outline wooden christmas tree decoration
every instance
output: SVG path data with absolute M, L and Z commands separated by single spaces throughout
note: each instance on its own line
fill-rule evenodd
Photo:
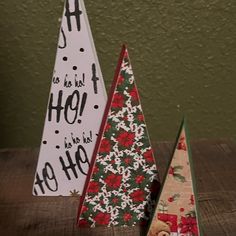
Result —
M 199 221 L 199 217 L 197 208 L 196 195 L 194 180 L 192 161 L 190 151 L 190 146 L 188 141 L 188 137 L 186 133 L 186 126 L 184 121 L 183 121 L 177 141 L 176 147 L 167 172 L 164 183 L 162 187 L 153 218 L 148 231 L 147 236 L 200 236 Z
M 89 169 L 91 157 L 93 152 L 107 99 L 104 84 L 91 33 L 83 1 L 81 0 L 66 0 L 61 24 L 59 40 L 54 70 L 45 122 L 37 169 L 35 176 L 33 191 L 33 195 L 44 196 L 56 196 L 61 195 L 65 196 L 81 194 L 83 189 L 87 173 Z
M 91 164 L 91 171 L 88 175 L 78 211 L 78 226 L 83 227 L 110 226 L 132 226 L 146 221 L 149 217 L 153 202 L 151 199 L 156 194 L 159 182 L 152 149 L 150 143 L 137 89 L 134 78 L 128 54 L 127 48 L 124 46 L 122 50 L 104 116 Z M 151 183 L 155 182 L 156 187 Z

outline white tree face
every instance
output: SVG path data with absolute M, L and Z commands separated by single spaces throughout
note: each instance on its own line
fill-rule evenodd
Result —
M 39 196 L 67 196 L 75 194 L 81 194 L 83 190 L 85 180 L 89 169 L 90 163 L 100 126 L 107 98 L 100 66 L 97 57 L 83 1 L 81 0 L 66 0 L 61 25 L 57 52 L 47 110 L 38 163 L 33 189 L 33 194 Z

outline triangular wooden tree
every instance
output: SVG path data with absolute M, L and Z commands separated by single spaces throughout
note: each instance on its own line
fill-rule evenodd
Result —
M 107 99 L 104 84 L 91 33 L 83 1 L 81 0 L 65 0 L 65 4 L 60 31 L 59 41 L 49 99 L 38 163 L 33 190 L 33 195 L 46 196 L 51 195 L 55 196 L 60 195 L 68 196 L 82 193 L 91 158 L 96 141 Z
M 132 226 L 140 223 L 144 223 L 149 217 L 149 213 L 152 207 L 151 204 L 156 203 L 151 200 L 151 196 L 155 198 L 155 191 L 157 192 L 159 181 L 153 154 L 140 102 L 139 96 L 135 82 L 127 49 L 124 45 L 122 50 L 104 116 L 96 146 L 91 164 L 91 172 L 88 176 L 78 211 L 78 226 L 83 227 L 108 226 Z M 156 183 L 154 187 L 153 182 Z
M 170 163 L 158 201 L 154 215 L 148 231 L 147 236 L 154 236 L 159 235 L 164 236 L 196 236 L 200 235 L 199 220 L 199 216 L 196 199 L 196 193 L 194 180 L 193 167 L 188 138 L 186 131 L 186 123 L 183 121 L 177 141 L 173 156 Z

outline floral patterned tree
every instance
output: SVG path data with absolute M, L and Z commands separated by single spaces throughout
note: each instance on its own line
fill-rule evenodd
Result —
M 83 227 L 108 226 L 131 226 L 144 223 L 148 220 L 154 206 L 159 187 L 159 180 L 152 150 L 140 102 L 138 91 L 135 82 L 127 49 L 124 45 L 122 50 L 120 59 L 105 112 L 93 158 L 91 165 L 92 167 L 84 191 L 79 208 L 78 217 L 78 226 Z
M 194 200 L 195 196 L 195 190 L 193 180 L 193 171 L 190 152 L 186 134 L 185 126 L 184 121 L 181 130 L 180 135 L 178 138 L 174 154 L 171 161 L 157 204 L 156 210 L 147 235 L 150 236 L 154 235 L 185 236 L 199 236 L 200 234 L 198 215 L 196 204 Z

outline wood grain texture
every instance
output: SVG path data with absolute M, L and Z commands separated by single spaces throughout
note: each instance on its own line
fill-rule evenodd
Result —
M 34 174 L 37 162 L 38 150 L 34 149 L 6 149 L 0 151 L 0 235 L 22 235 L 26 236 L 37 235 L 52 235 L 111 236 L 122 236 L 145 235 L 145 230 L 138 227 L 118 227 L 86 229 L 78 229 L 75 224 L 79 199 L 75 197 L 33 197 L 31 193 Z M 205 140 L 191 142 L 192 154 L 194 165 L 197 186 L 201 220 L 204 236 L 232 236 L 236 235 L 236 143 L 229 140 L 217 140 L 213 141 Z M 174 143 L 166 142 L 154 144 L 155 153 L 161 181 L 166 170 L 168 162 L 171 157 Z

